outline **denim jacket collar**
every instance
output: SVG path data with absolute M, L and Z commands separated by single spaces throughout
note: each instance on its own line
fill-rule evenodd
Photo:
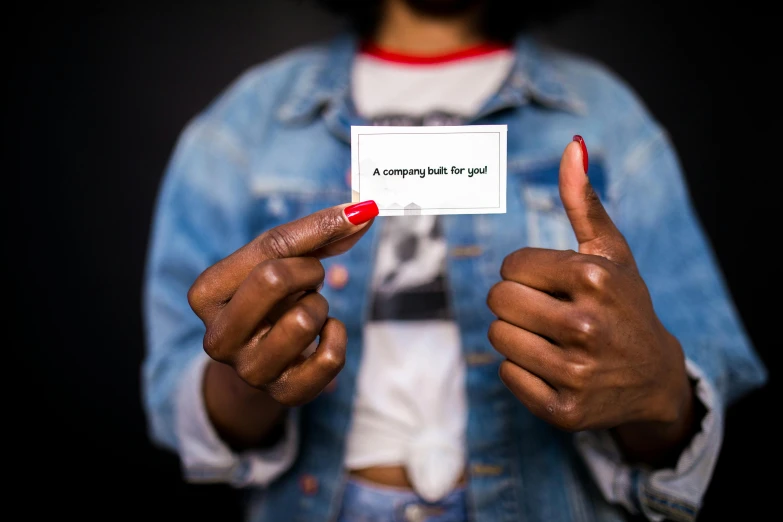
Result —
M 358 45 L 357 39 L 351 34 L 342 34 L 334 39 L 327 48 L 327 57 L 318 65 L 301 71 L 287 100 L 282 105 L 277 117 L 284 123 L 294 123 L 308 119 L 321 112 L 328 127 L 346 141 L 350 141 L 350 125 L 367 124 L 356 113 L 350 95 L 350 82 L 351 68 Z M 540 50 L 529 36 L 519 36 L 514 44 L 516 59 L 512 71 L 496 94 L 490 98 L 474 119 L 479 119 L 503 108 L 518 107 L 532 101 L 553 108 L 578 113 L 584 113 L 584 102 L 569 89 L 552 66 L 540 57 Z

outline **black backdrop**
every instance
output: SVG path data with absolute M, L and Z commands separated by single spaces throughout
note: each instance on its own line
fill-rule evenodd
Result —
M 6 8 L 4 46 L 10 60 L 3 123 L 6 235 L 5 257 L 15 264 L 6 271 L 12 290 L 6 296 L 12 312 L 6 322 L 6 402 L 4 426 L 20 443 L 12 446 L 9 475 L 30 513 L 48 512 L 104 521 L 135 514 L 154 521 L 170 514 L 173 520 L 239 520 L 236 492 L 225 487 L 184 485 L 175 458 L 149 445 L 139 399 L 139 366 L 143 352 L 140 286 L 150 218 L 159 180 L 175 140 L 185 123 L 245 68 L 299 44 L 333 34 L 340 25 L 333 17 L 291 0 L 249 2 L 192 3 L 113 3 L 110 8 L 70 4 L 57 7 Z M 761 50 L 773 40 L 772 16 L 746 4 L 740 7 L 697 6 L 684 1 L 636 2 L 605 0 L 544 30 L 552 42 L 604 61 L 635 87 L 672 135 L 686 171 L 696 206 L 711 238 L 748 331 L 771 372 L 771 383 L 730 409 L 724 447 L 700 520 L 763 520 L 773 501 L 771 483 L 764 478 L 776 455 L 771 420 L 776 417 L 779 365 L 776 359 L 774 271 L 779 267 L 772 250 L 776 242 L 775 191 L 770 188 L 779 171 L 775 152 L 780 136 L 762 129 L 774 125 L 775 87 L 765 73 L 778 63 Z

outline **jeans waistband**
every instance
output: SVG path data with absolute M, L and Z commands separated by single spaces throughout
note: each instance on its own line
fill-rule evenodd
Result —
M 432 503 L 426 501 L 410 490 L 383 486 L 356 479 L 351 477 L 346 485 L 343 498 L 342 507 L 338 522 L 467 522 L 467 496 L 465 487 L 457 488 L 439 501 Z

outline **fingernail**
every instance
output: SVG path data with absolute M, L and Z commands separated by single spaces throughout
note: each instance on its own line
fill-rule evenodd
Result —
M 584 139 L 579 135 L 574 135 L 572 140 L 579 143 L 581 147 L 582 151 L 583 167 L 586 175 L 588 171 L 588 153 L 586 145 Z
M 366 222 L 375 217 L 380 213 L 377 205 L 373 200 L 369 200 L 346 207 L 344 211 L 347 218 L 353 225 L 358 225 Z

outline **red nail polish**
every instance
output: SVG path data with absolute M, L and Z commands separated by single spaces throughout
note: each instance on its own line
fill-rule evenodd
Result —
M 583 162 L 583 167 L 586 175 L 588 171 L 588 153 L 586 145 L 584 139 L 579 135 L 573 135 L 573 141 L 577 141 L 580 145 L 582 150 Z
M 349 206 L 344 209 L 345 214 L 349 221 L 354 225 L 358 225 L 370 220 L 379 214 L 379 210 L 377 205 L 372 199 Z

